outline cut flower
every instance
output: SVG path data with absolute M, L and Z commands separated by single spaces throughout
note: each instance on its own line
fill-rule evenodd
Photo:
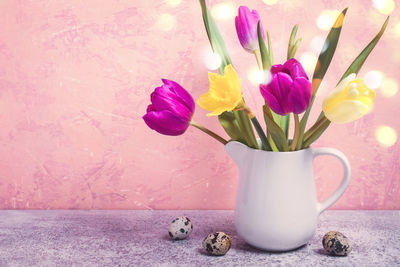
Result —
M 260 20 L 259 13 L 255 10 L 250 11 L 249 7 L 244 6 L 240 6 L 238 10 L 238 15 L 235 19 L 235 25 L 238 37 L 239 40 L 243 48 L 249 52 L 253 52 L 259 49 L 258 37 L 257 30 L 257 25 Z M 262 29 L 262 25 L 260 24 L 262 36 L 265 38 L 264 30 Z
M 243 101 L 241 86 L 241 81 L 237 74 L 232 65 L 227 65 L 224 70 L 224 76 L 216 73 L 208 73 L 208 76 L 210 84 L 209 91 L 206 93 L 200 96 L 197 102 L 200 107 L 211 112 L 206 116 L 210 116 L 219 115 L 226 111 L 231 111 L 238 107 Z
M 341 124 L 350 122 L 359 119 L 370 111 L 375 97 L 375 92 L 367 86 L 362 79 L 356 79 L 356 74 L 353 73 L 348 76 L 339 83 L 335 90 L 330 93 L 323 101 L 322 108 L 327 118 L 334 123 Z
M 152 104 L 149 105 L 143 119 L 150 128 L 162 134 L 175 136 L 183 134 L 189 126 L 195 109 L 195 104 L 191 95 L 181 86 L 177 83 L 173 81 L 165 79 L 162 80 L 164 84 L 162 86 L 155 88 L 154 92 L 151 95 L 151 100 Z
M 271 109 L 276 113 L 280 115 L 284 115 L 291 113 L 299 114 L 304 112 L 310 103 L 311 97 L 311 84 L 301 64 L 295 59 L 293 58 L 286 61 L 283 65 L 279 64 L 271 66 L 271 73 L 272 77 L 271 82 L 266 85 L 261 83 L 260 88 L 261 93 Z

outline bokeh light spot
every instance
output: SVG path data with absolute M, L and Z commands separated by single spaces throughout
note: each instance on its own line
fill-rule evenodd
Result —
M 379 71 L 370 71 L 365 74 L 364 79 L 367 86 L 372 89 L 376 89 L 380 87 L 382 83 L 383 77 L 383 73 Z
M 391 97 L 397 94 L 398 90 L 398 84 L 396 80 L 388 78 L 385 78 L 382 82 L 381 86 L 380 86 L 379 90 L 384 97 Z
M 310 45 L 313 52 L 318 54 L 325 51 L 327 47 L 327 46 L 328 45 L 324 46 L 325 40 L 324 36 L 320 35 L 313 37 L 310 44 Z
M 384 14 L 388 14 L 392 13 L 395 7 L 395 2 L 392 0 L 373 0 L 373 5 L 380 13 Z
M 392 146 L 396 143 L 397 139 L 397 134 L 395 130 L 391 127 L 383 125 L 381 126 L 380 126 L 376 129 L 375 134 L 377 141 L 382 145 L 386 147 L 388 147 Z
M 214 5 L 211 11 L 212 16 L 216 19 L 225 20 L 225 19 L 229 19 L 235 16 L 235 10 L 234 6 L 230 3 L 221 3 Z
M 268 5 L 273 5 L 277 3 L 279 1 L 277 0 L 263 0 L 264 3 Z
M 323 10 L 317 20 L 317 25 L 319 29 L 324 30 L 329 30 L 333 25 L 337 18 L 340 14 L 340 11 L 336 10 Z
M 271 79 L 270 74 L 269 72 L 265 72 L 260 70 L 257 68 L 253 68 L 248 71 L 247 76 L 250 83 L 254 85 L 258 85 L 262 83 L 266 83 L 265 84 L 269 83 L 270 79 Z
M 312 74 L 313 70 L 314 71 L 318 58 L 313 53 L 309 52 L 306 52 L 301 55 L 300 61 L 305 70 L 308 74 Z
M 181 4 L 182 0 L 165 0 L 163 1 L 169 5 L 173 6 L 177 6 Z
M 156 24 L 158 28 L 164 31 L 169 31 L 173 29 L 176 23 L 176 21 L 175 17 L 167 13 L 165 13 L 161 15 L 160 16 L 158 19 Z
M 203 60 L 207 69 L 212 70 L 217 70 L 220 66 L 222 62 L 222 60 L 221 56 L 217 53 L 213 53 L 212 50 L 207 47 L 203 52 L 202 55 Z
M 394 32 L 395 36 L 399 38 L 400 36 L 400 22 L 398 22 L 394 27 Z

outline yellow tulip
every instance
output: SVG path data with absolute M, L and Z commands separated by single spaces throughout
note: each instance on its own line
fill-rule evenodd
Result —
M 347 123 L 359 119 L 370 111 L 375 97 L 375 93 L 372 89 L 368 88 L 364 81 L 361 79 L 356 79 L 356 74 L 353 73 L 348 76 L 339 83 L 335 90 L 326 97 L 323 102 L 322 107 L 326 117 L 331 121 L 338 124 Z
M 208 76 L 210 84 L 209 91 L 206 93 L 200 96 L 197 102 L 200 107 L 211 112 L 207 116 L 219 115 L 226 111 L 231 111 L 243 103 L 243 100 L 241 86 L 241 81 L 237 74 L 232 65 L 227 65 L 224 69 L 224 75 L 213 73 L 208 73 Z

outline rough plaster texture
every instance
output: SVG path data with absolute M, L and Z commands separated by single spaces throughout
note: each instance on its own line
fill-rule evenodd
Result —
M 164 1 L 112 0 L 99 2 L 94 0 L 24 1 L 2 0 L 0 4 L 0 171 L 0 208 L 17 209 L 233 209 L 237 182 L 237 168 L 220 145 L 196 129 L 189 129 L 185 135 L 177 138 L 162 136 L 147 128 L 141 118 L 148 104 L 151 91 L 161 83 L 160 78 L 169 78 L 181 83 L 196 98 L 208 89 L 207 69 L 204 63 L 204 51 L 210 52 L 198 1 L 182 1 L 176 6 Z M 375 139 L 375 129 L 380 125 L 388 125 L 400 133 L 400 121 L 396 117 L 400 94 L 385 99 L 378 90 L 373 113 L 354 123 L 343 125 L 333 125 L 315 145 L 339 148 L 347 155 L 353 168 L 352 180 L 346 193 L 334 207 L 342 209 L 400 209 L 400 146 L 398 142 L 390 147 L 383 147 Z M 296 23 L 300 23 L 299 34 L 303 39 L 297 55 L 307 52 L 316 54 L 311 47 L 312 37 L 328 34 L 316 27 L 316 21 L 322 10 L 349 8 L 341 39 L 333 62 L 322 85 L 310 122 L 319 114 L 322 99 L 335 84 L 354 57 L 374 36 L 386 17 L 373 9 L 371 1 L 338 1 L 282 0 L 270 7 L 259 0 L 249 0 L 245 4 L 259 11 L 265 28 L 270 31 L 276 62 L 285 60 L 287 42 L 291 28 Z M 254 58 L 240 47 L 234 28 L 233 18 L 217 21 L 237 70 L 242 79 L 245 98 L 261 120 L 262 99 L 256 85 L 251 84 L 247 77 L 249 70 L 257 67 Z M 398 82 L 400 55 L 398 48 L 399 37 L 394 30 L 400 19 L 399 1 L 395 1 L 396 5 L 387 31 L 361 71 L 361 75 L 371 70 L 378 70 Z M 339 183 L 340 171 L 339 163 L 332 159 L 319 159 L 316 163 L 316 179 L 319 198 L 326 198 Z M 215 118 L 206 118 L 206 112 L 198 108 L 195 115 L 196 121 L 224 135 L 223 131 Z M 243 1 L 225 1 L 237 8 Z M 223 1 L 210 1 L 210 8 Z
M 328 211 L 321 215 L 316 234 L 305 246 L 293 251 L 282 253 L 271 253 L 258 250 L 247 245 L 237 234 L 234 228 L 232 211 L 0 211 L 0 218 L 6 218 L 0 221 L 0 266 L 7 266 L 289 266 L 398 266 L 400 262 L 400 211 L 337 211 Z M 339 231 L 346 235 L 353 244 L 353 251 L 346 257 L 334 257 L 326 254 L 322 246 L 322 239 L 325 233 L 332 230 Z M 224 257 L 208 256 L 202 248 L 202 240 L 209 234 L 216 231 L 224 231 L 232 237 L 232 247 Z M 173 219 L 181 215 L 187 215 L 193 222 L 193 232 L 186 240 L 172 241 L 168 235 L 168 226 Z

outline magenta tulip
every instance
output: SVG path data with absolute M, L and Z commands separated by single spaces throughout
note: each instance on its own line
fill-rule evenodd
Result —
M 152 129 L 162 134 L 175 136 L 183 134 L 189 126 L 191 120 L 195 109 L 195 103 L 191 95 L 181 86 L 177 83 L 173 81 L 165 79 L 161 80 L 165 83 L 161 86 L 156 88 L 151 95 L 151 103 L 147 108 L 147 112 L 143 117 L 146 124 Z
M 312 91 L 311 84 L 301 64 L 295 59 L 290 59 L 282 65 L 278 64 L 271 67 L 271 73 L 272 79 L 267 85 L 263 84 L 260 85 L 260 90 L 262 95 L 272 110 L 276 113 L 281 115 L 285 115 L 289 113 L 299 114 L 305 111 L 310 103 Z
M 238 10 L 238 15 L 235 19 L 235 24 L 238 37 L 241 44 L 243 48 L 244 48 L 249 52 L 253 53 L 254 51 L 259 49 L 257 26 L 260 19 L 258 12 L 255 10 L 250 11 L 248 7 L 244 6 L 240 6 Z M 262 34 L 264 39 L 265 37 L 264 31 L 261 24 L 260 25 Z

